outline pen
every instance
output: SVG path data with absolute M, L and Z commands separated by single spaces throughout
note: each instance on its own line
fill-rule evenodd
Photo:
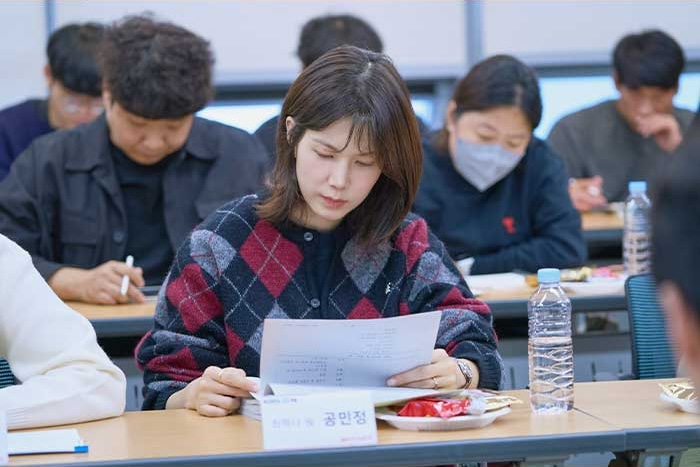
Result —
M 121 290 L 120 290 L 122 297 L 124 294 L 125 296 L 129 286 L 129 278 L 128 274 L 123 276 L 121 284 Z M 133 266 L 134 259 L 132 255 L 128 255 L 126 259 L 126 264 L 129 268 Z

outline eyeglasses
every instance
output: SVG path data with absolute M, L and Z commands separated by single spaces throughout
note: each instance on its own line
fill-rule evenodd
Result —
M 75 115 L 82 113 L 87 112 L 93 116 L 97 116 L 101 114 L 104 109 L 101 98 L 66 94 L 60 97 L 60 104 L 63 111 L 68 114 Z

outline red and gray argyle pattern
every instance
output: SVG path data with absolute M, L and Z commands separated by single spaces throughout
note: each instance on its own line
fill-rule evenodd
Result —
M 194 230 L 179 250 L 158 300 L 153 329 L 143 338 L 136 351 L 138 364 L 144 369 L 146 408 L 163 408 L 169 396 L 203 373 L 209 365 L 240 368 L 250 375 L 258 375 L 263 323 L 265 318 L 321 319 L 368 319 L 437 310 L 443 311 L 436 347 L 446 349 L 451 355 L 472 360 L 479 366 L 481 387 L 498 388 L 502 377 L 502 362 L 498 354 L 490 311 L 484 303 L 474 299 L 441 242 L 430 232 L 422 218 L 410 214 L 391 239 L 369 250 L 356 241 L 342 224 L 335 232 L 336 254 L 321 292 L 315 281 L 313 254 L 318 236 L 317 232 L 295 226 L 276 226 L 258 217 L 255 207 L 260 198 L 252 195 L 235 200 L 220 208 Z

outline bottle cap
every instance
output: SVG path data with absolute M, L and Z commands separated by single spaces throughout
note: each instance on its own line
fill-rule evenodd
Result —
M 630 181 L 628 185 L 628 189 L 631 194 L 637 194 L 646 192 L 647 188 L 647 184 L 646 181 Z
M 543 268 L 538 270 L 537 276 L 539 284 L 546 283 L 558 283 L 560 280 L 560 270 L 555 268 Z

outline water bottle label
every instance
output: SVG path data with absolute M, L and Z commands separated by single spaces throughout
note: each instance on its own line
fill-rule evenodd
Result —
M 573 408 L 573 390 L 574 374 L 572 341 L 570 337 L 538 337 L 529 339 L 528 351 L 529 377 L 531 406 L 534 412 L 557 413 L 563 412 Z
M 645 231 L 628 231 L 624 233 L 623 254 L 625 269 L 628 274 L 637 274 L 650 272 L 651 266 L 651 254 L 650 235 Z

